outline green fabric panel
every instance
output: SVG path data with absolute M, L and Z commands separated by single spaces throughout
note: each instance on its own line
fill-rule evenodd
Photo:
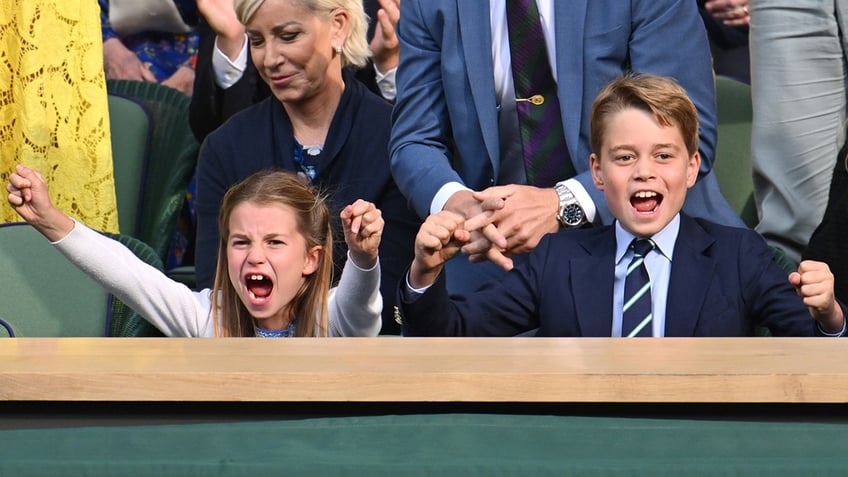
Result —
M 155 83 L 125 80 L 107 80 L 108 92 L 129 96 L 143 104 L 150 117 L 152 132 L 146 176 L 142 179 L 142 206 L 138 238 L 149 244 L 164 262 L 175 231 L 176 221 L 185 198 L 187 186 L 195 169 L 199 145 L 190 129 L 188 118 L 190 97 L 175 89 Z
M 337 475 L 404 476 L 627 475 L 734 475 L 757 476 L 845 474 L 848 469 L 843 457 L 848 449 L 845 424 L 681 420 L 485 414 L 428 414 L 309 419 L 261 422 L 0 431 L 0 475 L 154 476 L 333 476 Z
M 111 301 L 111 310 L 112 314 L 110 336 L 119 337 L 147 337 L 151 336 L 160 337 L 164 335 L 143 317 L 113 295 Z M 162 261 L 150 246 L 138 239 L 124 234 L 104 234 L 121 243 L 134 253 L 140 259 L 160 271 L 165 270 Z
M 9 323 L 18 337 L 65 337 L 84 336 L 89 337 L 106 336 L 106 320 L 109 298 L 105 290 L 72 264 L 39 233 L 27 223 L 15 223 L 0 225 L 0 284 L 0 318 Z
M 750 85 L 728 78 L 719 76 L 716 80 L 717 118 L 717 140 L 714 170 L 722 192 L 730 204 L 748 226 L 753 227 L 758 223 L 756 208 L 753 202 L 753 183 L 751 161 L 751 147 L 752 109 Z
M 138 233 L 138 216 L 142 192 L 142 180 L 146 166 L 150 131 L 147 113 L 141 105 L 129 99 L 109 93 L 108 98 L 114 174 L 119 223 L 119 229 L 123 234 L 134 235 Z

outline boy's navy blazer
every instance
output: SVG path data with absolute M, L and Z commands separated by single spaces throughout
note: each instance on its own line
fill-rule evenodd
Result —
M 410 336 L 444 335 L 453 336 L 510 336 L 538 328 L 538 336 L 591 337 L 609 337 L 612 330 L 614 266 L 616 243 L 614 226 L 606 226 L 547 235 L 527 259 L 502 279 L 485 285 L 473 294 L 448 298 L 443 274 L 414 304 L 399 299 L 404 334 Z M 665 337 L 753 336 L 756 325 L 766 326 L 776 336 L 819 336 L 818 328 L 782 269 L 773 260 L 772 251 L 757 233 L 748 229 L 727 227 L 681 214 L 680 228 L 673 254 L 667 301 Z

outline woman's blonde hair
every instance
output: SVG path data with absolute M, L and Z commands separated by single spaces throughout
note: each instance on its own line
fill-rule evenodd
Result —
M 341 60 L 342 66 L 353 65 L 359 67 L 364 66 L 371 55 L 367 39 L 367 31 L 369 19 L 364 10 L 362 0 L 285 0 L 296 4 L 300 4 L 318 16 L 329 19 L 338 11 L 345 11 L 348 15 L 349 29 L 348 34 L 341 48 Z M 237 17 L 242 24 L 246 25 L 265 0 L 234 0 L 234 5 Z
M 305 239 L 307 251 L 316 246 L 322 247 L 315 272 L 305 277 L 304 282 L 289 305 L 297 322 L 295 336 L 328 336 L 328 294 L 333 273 L 332 246 L 332 236 L 330 226 L 330 216 L 324 197 L 298 176 L 286 171 L 260 171 L 250 176 L 228 190 L 223 199 L 219 215 L 219 232 L 220 236 L 217 268 L 212 292 L 213 304 L 217 301 L 218 306 L 213 306 L 212 319 L 215 324 L 216 336 L 255 337 L 254 320 L 240 299 L 229 277 L 227 247 L 229 236 L 229 221 L 235 206 L 246 203 L 261 205 L 286 205 L 294 212 L 298 231 Z

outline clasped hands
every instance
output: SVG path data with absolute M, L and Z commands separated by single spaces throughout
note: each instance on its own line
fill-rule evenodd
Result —
M 553 188 L 546 189 L 523 185 L 494 186 L 480 192 L 465 190 L 454 193 L 439 213 L 429 216 L 419 230 L 415 243 L 415 257 L 410 272 L 410 285 L 417 288 L 431 284 L 441 271 L 444 263 L 459 252 L 467 255 L 473 263 L 488 260 L 509 271 L 513 266 L 512 256 L 533 250 L 545 234 L 558 231 L 559 225 L 556 218 L 559 198 Z

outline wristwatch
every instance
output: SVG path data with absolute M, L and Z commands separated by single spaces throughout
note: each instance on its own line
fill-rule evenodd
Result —
M 557 215 L 557 219 L 563 227 L 570 228 L 578 227 L 586 222 L 585 212 L 578 202 L 574 195 L 568 187 L 561 183 L 557 183 L 554 187 L 557 193 L 559 200 L 559 207 Z

